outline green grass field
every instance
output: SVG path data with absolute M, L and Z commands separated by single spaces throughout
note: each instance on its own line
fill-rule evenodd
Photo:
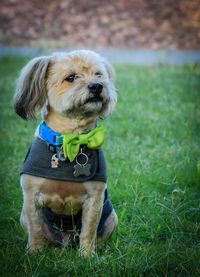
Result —
M 26 152 L 33 139 L 34 130 L 40 120 L 36 122 L 26 122 L 15 115 L 13 108 L 13 98 L 16 80 L 19 71 L 29 59 L 9 57 L 0 60 L 0 124 L 1 128 L 0 145 L 1 160 L 0 173 L 0 206 L 1 210 L 0 223 L 1 246 L 0 251 L 0 267 L 1 276 L 46 276 L 50 277 L 65 276 L 200 276 L 200 122 L 200 69 L 197 65 L 180 67 L 157 66 L 149 68 L 123 65 L 116 65 L 117 78 L 116 83 L 118 91 L 118 104 L 112 116 L 103 122 L 104 126 L 107 130 L 107 137 L 104 146 L 108 168 L 108 185 L 110 196 L 119 217 L 119 226 L 113 237 L 103 248 L 99 249 L 94 257 L 86 259 L 79 257 L 78 251 L 66 247 L 61 251 L 56 250 L 52 247 L 45 247 L 43 251 L 34 254 L 28 255 L 25 250 L 27 240 L 19 224 L 19 218 L 22 205 L 22 193 L 19 183 L 19 174 Z

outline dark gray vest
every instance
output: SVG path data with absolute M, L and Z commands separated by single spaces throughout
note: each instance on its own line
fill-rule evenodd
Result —
M 91 180 L 92 181 L 101 181 L 106 183 L 107 179 L 107 170 L 106 163 L 104 155 L 102 148 L 98 150 L 92 150 L 84 146 L 83 152 L 88 156 L 88 164 L 91 164 L 90 175 L 86 176 L 83 175 L 75 177 L 73 173 L 74 171 L 74 166 L 76 165 L 76 161 L 70 162 L 67 158 L 67 161 L 59 161 L 59 165 L 56 169 L 51 167 L 51 160 L 54 153 L 50 151 L 48 146 L 46 142 L 39 138 L 36 138 L 33 142 L 31 147 L 29 149 L 24 162 L 21 174 L 25 174 L 52 179 L 70 181 L 79 182 L 83 182 Z

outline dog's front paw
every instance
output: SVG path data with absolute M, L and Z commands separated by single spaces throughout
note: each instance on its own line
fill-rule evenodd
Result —
M 86 257 L 85 258 L 94 256 L 95 252 L 95 251 L 94 247 L 89 246 L 91 247 L 84 247 L 82 246 L 79 251 L 80 256 Z
M 35 244 L 31 243 L 28 243 L 26 249 L 27 247 L 27 252 L 29 253 L 33 253 L 37 251 L 40 251 L 42 249 L 43 245 L 40 243 L 33 243 Z

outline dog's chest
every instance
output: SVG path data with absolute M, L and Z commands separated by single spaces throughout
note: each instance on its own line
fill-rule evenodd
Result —
M 84 201 L 87 196 L 87 192 L 83 183 L 75 182 L 70 182 L 59 180 L 57 180 L 45 179 L 43 183 L 40 186 L 40 201 L 44 203 L 42 204 L 48 207 L 54 212 L 60 214 L 65 214 L 69 215 L 72 213 L 76 214 L 82 207 Z

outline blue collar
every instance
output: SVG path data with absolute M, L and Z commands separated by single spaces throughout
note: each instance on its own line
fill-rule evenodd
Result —
M 55 146 L 60 145 L 63 143 L 63 137 L 58 137 L 61 136 L 61 133 L 55 132 L 44 123 L 46 122 L 42 122 L 39 126 L 39 134 L 42 139 L 51 144 Z
M 39 133 L 40 137 L 44 140 L 49 144 L 51 144 L 55 146 L 58 146 L 63 144 L 63 137 L 59 137 L 61 136 L 61 133 L 55 132 L 44 123 L 46 122 L 42 122 L 39 126 Z M 88 130 L 90 131 L 85 132 L 85 134 L 89 133 L 89 132 L 94 129 Z M 96 123 L 94 128 L 96 128 L 98 126 Z

